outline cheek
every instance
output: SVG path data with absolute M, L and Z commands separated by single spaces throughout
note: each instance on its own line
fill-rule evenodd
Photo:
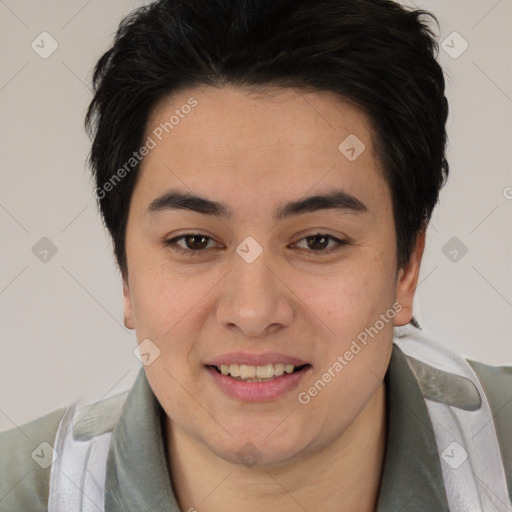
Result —
M 203 274 L 200 279 L 189 273 L 179 272 L 179 267 L 173 268 L 167 264 L 135 268 L 134 275 L 138 276 L 132 288 L 132 302 L 138 328 L 147 328 L 161 335 L 171 329 L 187 316 L 196 314 L 200 309 L 199 305 L 211 286 L 209 277 Z
M 301 407 L 320 425 L 326 436 L 336 435 L 340 428 L 345 428 L 359 413 L 379 386 L 387 368 L 392 346 L 393 319 L 395 312 L 392 307 L 394 299 L 389 269 L 375 260 L 369 267 L 361 268 L 324 282 L 321 286 L 317 282 L 307 288 L 308 298 L 304 301 L 316 315 L 316 324 L 321 326 L 321 336 L 316 340 L 322 365 L 301 389 L 302 395 Z
M 186 365 L 185 364 L 193 347 L 197 332 L 204 323 L 207 315 L 206 307 L 208 290 L 214 285 L 214 280 L 205 276 L 201 279 L 181 276 L 168 267 L 155 267 L 138 268 L 137 280 L 131 291 L 133 310 L 137 335 L 139 342 L 148 338 L 157 346 L 160 351 L 159 363 L 163 364 L 174 375 L 184 377 Z M 155 366 L 146 367 L 149 373 L 158 372 L 155 360 Z
M 320 318 L 327 334 L 333 336 L 337 339 L 348 340 L 373 323 L 392 306 L 394 299 L 394 289 L 392 263 L 381 256 L 376 256 L 365 260 L 354 261 L 340 266 L 327 276 L 301 279 L 295 279 L 294 289 L 307 307 L 305 311 L 309 310 L 316 315 L 316 324 Z

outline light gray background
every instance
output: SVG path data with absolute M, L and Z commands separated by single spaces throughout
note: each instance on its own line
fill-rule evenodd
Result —
M 46 1 L 0 0 L 0 35 L 2 62 L 0 69 L 1 151 L 0 224 L 2 234 L 0 276 L 0 431 L 20 425 L 63 406 L 78 397 L 100 398 L 130 387 L 141 365 L 132 353 L 137 344 L 134 333 L 123 326 L 121 281 L 111 252 L 111 245 L 96 210 L 86 158 L 91 145 L 83 129 L 83 120 L 91 95 L 90 87 L 93 65 L 110 44 L 120 19 L 143 2 L 123 0 L 52 0 Z M 463 41 L 452 34 L 456 30 L 470 46 L 456 59 L 440 48 L 440 61 L 446 72 L 450 115 L 448 119 L 450 176 L 432 220 L 420 276 L 415 315 L 439 340 L 464 356 L 495 365 L 512 365 L 512 176 L 511 172 L 512 78 L 512 4 L 511 0 L 405 1 L 436 13 L 441 25 L 439 41 L 446 40 L 452 54 L 460 52 Z M 46 30 L 60 45 L 51 56 L 43 60 L 30 45 Z M 31 251 L 42 237 L 47 237 L 57 246 L 57 253 L 44 264 Z M 453 263 L 442 249 L 454 236 L 469 249 Z

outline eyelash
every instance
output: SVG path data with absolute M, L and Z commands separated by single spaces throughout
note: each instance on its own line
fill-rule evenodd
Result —
M 213 240 L 212 238 L 201 233 L 187 233 L 163 242 L 165 246 L 173 250 L 189 257 L 199 256 L 200 252 L 206 252 L 207 249 L 196 250 L 190 249 L 184 249 L 177 245 L 177 241 L 189 237 L 202 236 L 209 240 Z M 300 239 L 297 243 L 309 238 L 321 236 L 333 241 L 337 243 L 337 247 L 333 248 L 316 251 L 313 250 L 301 249 L 315 256 L 321 256 L 330 254 L 337 251 L 343 247 L 350 244 L 347 240 L 343 240 L 324 233 L 313 233 L 315 234 L 308 235 Z

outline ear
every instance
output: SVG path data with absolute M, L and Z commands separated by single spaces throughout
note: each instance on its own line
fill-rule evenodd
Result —
M 399 271 L 396 292 L 396 301 L 401 305 L 402 309 L 395 315 L 394 325 L 399 326 L 409 323 L 413 315 L 413 300 L 417 285 L 422 257 L 425 244 L 426 232 L 426 228 L 420 232 L 417 238 L 416 244 L 410 259 L 406 266 Z
M 130 288 L 129 290 L 128 277 L 123 278 L 123 289 L 124 311 L 124 324 L 126 328 L 131 329 L 135 329 L 135 325 L 134 321 L 133 316 L 132 302 Z

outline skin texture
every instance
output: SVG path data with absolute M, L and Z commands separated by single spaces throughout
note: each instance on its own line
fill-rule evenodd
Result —
M 146 129 L 146 137 L 193 96 L 198 103 L 144 158 L 130 205 L 126 243 L 128 275 L 124 277 L 125 326 L 135 329 L 139 343 L 149 337 L 161 353 L 145 370 L 149 383 L 167 415 L 164 433 L 170 473 L 181 510 L 216 511 L 249 510 L 318 511 L 373 510 L 377 499 L 385 446 L 385 391 L 383 381 L 392 350 L 393 320 L 389 321 L 308 404 L 300 404 L 296 396 L 313 385 L 350 347 L 353 340 L 399 302 L 401 309 L 394 319 L 395 326 L 409 323 L 425 239 L 422 233 L 407 268 L 396 271 L 396 239 L 390 191 L 374 153 L 371 123 L 363 111 L 334 93 L 278 89 L 255 94 L 231 86 L 222 88 L 202 87 L 179 92 L 161 102 L 153 111 Z M 294 390 L 272 401 L 247 403 L 224 395 L 203 366 L 216 357 L 233 351 L 279 352 L 306 360 L 313 367 Z M 365 214 L 330 209 L 305 213 L 276 222 L 271 215 L 281 204 L 335 188 L 342 188 L 368 206 Z M 235 214 L 229 221 L 186 210 L 164 211 L 152 216 L 145 212 L 152 200 L 172 188 L 228 204 Z M 191 258 L 174 250 L 163 242 L 194 231 L 209 237 L 207 248 Z M 366 145 L 359 158 L 349 161 L 337 147 L 352 132 Z M 255 239 L 264 252 L 249 265 L 235 250 L 248 235 Z M 331 238 L 327 248 L 308 247 L 307 238 L 321 232 L 351 242 L 328 254 L 337 244 Z M 249 442 L 257 448 L 258 464 L 246 467 L 239 459 L 239 451 Z M 200 239 L 189 246 L 183 238 L 177 245 L 186 250 L 200 247 Z

